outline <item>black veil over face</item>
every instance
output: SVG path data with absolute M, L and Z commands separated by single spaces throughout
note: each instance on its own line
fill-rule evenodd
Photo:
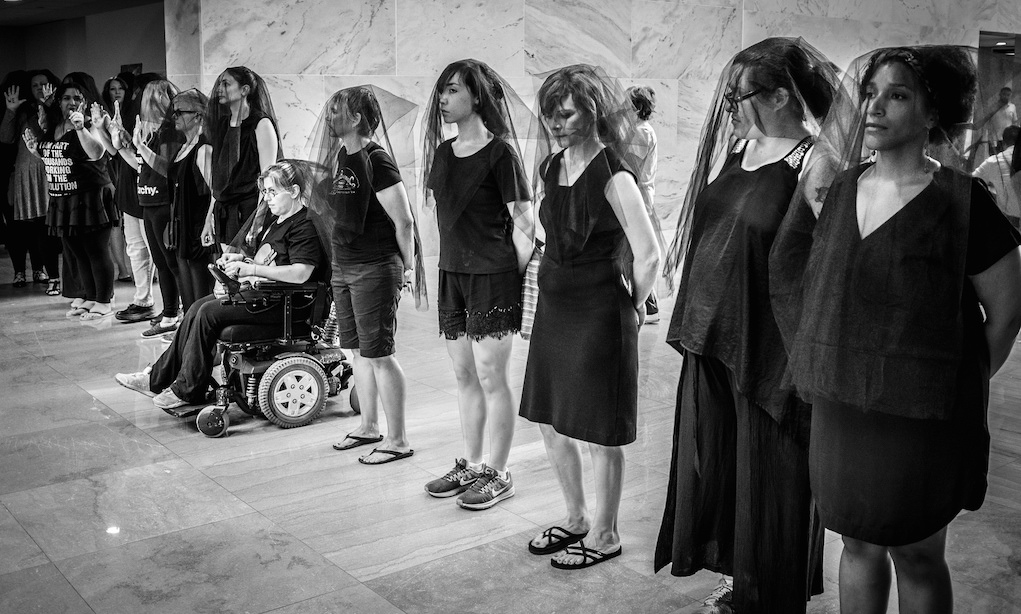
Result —
M 415 150 L 414 128 L 419 106 L 376 85 L 360 85 L 336 91 L 327 101 L 313 129 L 310 141 L 310 150 L 316 169 L 322 174 L 317 179 L 317 197 L 310 206 L 332 232 L 350 232 L 357 237 L 363 231 L 368 202 L 363 203 L 365 208 L 356 212 L 343 212 L 345 220 L 340 219 L 341 213 L 331 204 L 327 193 L 339 171 L 337 160 L 345 145 L 333 126 L 336 113 L 349 111 L 349 101 L 356 100 L 374 107 L 373 112 L 362 116 L 361 134 L 383 147 L 397 168 L 404 168 L 414 172 Z M 428 303 L 422 248 L 417 213 L 411 206 L 414 222 L 415 280 L 412 286 L 417 308 L 426 310 Z
M 249 90 L 247 97 L 241 103 L 241 117 L 269 118 L 277 135 L 277 159 L 282 159 L 282 147 L 278 125 L 270 95 L 265 82 L 258 74 L 245 66 L 227 68 L 217 79 L 208 98 L 208 104 L 204 118 L 203 131 L 209 139 L 212 147 L 212 186 L 214 197 L 219 198 L 229 181 L 240 156 L 240 130 L 230 130 L 231 110 L 229 102 L 220 102 L 221 79 L 228 73 L 241 87 L 247 86 Z
M 957 374 L 963 352 L 963 323 L 970 318 L 962 298 L 970 217 L 975 199 L 989 199 L 991 194 L 970 176 L 985 156 L 974 153 L 985 132 L 983 109 L 989 109 L 1004 84 L 1021 79 L 1021 66 L 1006 64 L 986 74 L 978 73 L 977 50 L 970 47 L 937 45 L 878 49 L 855 60 L 844 73 L 842 91 L 849 101 L 826 118 L 816 145 L 817 163 L 806 170 L 775 240 L 770 258 L 770 292 L 774 312 L 790 356 L 787 381 L 809 403 L 818 395 L 859 407 L 912 418 L 945 419 L 957 397 Z M 910 266 L 893 251 L 898 266 L 889 265 L 887 289 L 856 280 L 856 292 L 875 295 L 874 302 L 899 306 L 855 333 L 836 315 L 850 300 L 842 282 L 830 283 L 830 272 L 846 267 L 847 253 L 840 250 L 843 234 L 822 231 L 837 223 L 837 212 L 855 206 L 858 178 L 874 160 L 874 153 L 865 147 L 866 123 L 870 121 L 871 78 L 884 64 L 900 63 L 916 81 L 910 86 L 921 98 L 931 124 L 924 154 L 940 163 L 926 190 L 927 215 L 919 220 L 932 238 L 924 268 L 907 282 L 894 275 Z M 875 351 L 891 338 L 910 345 L 911 351 Z M 938 286 L 941 290 L 937 297 L 919 302 L 911 298 Z M 1007 181 L 1003 189 L 1016 191 L 1019 184 Z M 840 368 L 817 368 L 837 360 Z M 919 336 L 919 321 L 928 332 Z M 910 202 L 897 215 L 907 212 Z
M 665 259 L 664 276 L 672 290 L 675 273 L 682 267 L 691 243 L 695 206 L 701 193 L 718 174 L 723 163 L 739 141 L 731 116 L 732 96 L 738 93 L 738 83 L 746 70 L 753 78 L 760 66 L 769 66 L 802 109 L 807 127 L 814 136 L 820 133 L 824 119 L 834 113 L 845 114 L 849 111 L 847 97 L 842 94 L 838 69 L 820 52 L 801 38 L 777 38 L 766 39 L 743 50 L 734 56 L 722 71 L 703 125 L 694 166 L 680 212 L 677 228 Z M 817 142 L 803 167 L 807 169 L 831 157 L 823 151 L 828 145 Z M 791 72 L 791 67 L 777 62 L 781 57 L 799 57 L 803 74 L 812 74 L 812 79 L 796 78 Z M 834 93 L 827 101 L 826 92 Z

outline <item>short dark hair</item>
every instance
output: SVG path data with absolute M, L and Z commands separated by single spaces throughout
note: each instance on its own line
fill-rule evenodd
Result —
M 733 65 L 749 71 L 749 82 L 755 87 L 771 91 L 781 88 L 800 93 L 808 112 L 813 116 L 820 119 L 826 116 L 834 99 L 835 87 L 823 76 L 831 67 L 815 62 L 796 39 L 777 37 L 764 40 L 741 51 L 734 58 Z M 797 96 L 792 95 L 793 108 L 803 116 L 806 111 Z
M 646 86 L 632 86 L 626 92 L 637 113 L 638 118 L 643 121 L 648 119 L 655 110 L 656 101 L 654 89 Z
M 1018 137 L 1021 132 L 1021 127 L 1012 125 L 1005 128 L 1002 134 L 1002 140 L 1004 144 L 1008 146 L 1013 145 L 1017 142 Z
M 374 94 L 369 88 L 358 86 L 341 90 L 333 94 L 328 104 L 331 109 L 335 105 L 343 105 L 350 114 L 358 113 L 361 117 L 357 130 L 359 135 L 370 138 L 380 124 L 381 112 L 379 104 Z

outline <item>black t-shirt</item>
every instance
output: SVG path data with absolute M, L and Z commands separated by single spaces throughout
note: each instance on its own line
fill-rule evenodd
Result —
M 279 223 L 275 217 L 271 217 L 259 240 L 259 246 L 253 259 L 258 266 L 284 266 L 292 264 L 309 264 L 316 267 L 308 281 L 324 281 L 327 261 L 321 240 L 313 222 L 309 217 L 307 209 L 303 208 L 296 213 Z
M 336 218 L 332 242 L 335 261 L 340 264 L 372 264 L 400 252 L 394 224 L 375 194 L 402 182 L 399 170 L 384 149 L 376 143 L 371 142 L 350 156 L 344 148 L 338 153 L 337 172 L 327 191 L 329 201 Z
M 982 183 L 976 179 L 972 187 L 970 222 L 965 270 L 967 275 L 977 275 L 992 266 L 1021 243 L 1021 234 L 1012 226 L 1003 213 L 995 204 L 995 200 Z
M 46 169 L 49 194 L 53 197 L 67 196 L 90 191 L 111 183 L 107 170 L 106 155 L 95 161 L 90 161 L 75 130 L 69 130 L 57 141 L 40 141 L 39 151 Z
M 138 154 L 139 169 L 137 185 L 138 203 L 141 207 L 152 207 L 169 205 L 170 199 L 169 183 L 167 177 L 160 174 L 148 165 Z
M 439 269 L 450 272 L 484 274 L 500 273 L 517 270 L 517 258 L 512 240 L 513 220 L 506 203 L 531 199 L 528 181 L 515 149 L 500 138 L 493 138 L 491 142 L 472 155 L 460 158 L 452 153 L 452 139 L 441 143 L 436 152 L 428 183 L 436 197 L 440 244 Z

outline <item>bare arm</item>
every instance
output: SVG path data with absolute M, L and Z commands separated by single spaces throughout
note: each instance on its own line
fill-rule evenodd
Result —
M 201 243 L 205 246 L 210 246 L 215 243 L 214 222 L 213 220 L 215 200 L 211 194 L 210 199 L 205 216 L 201 237 Z M 197 155 L 197 164 L 201 175 L 208 186 L 211 186 L 211 145 L 205 144 L 199 148 Z
M 260 173 L 276 162 L 278 153 L 277 142 L 277 134 L 272 122 L 267 118 L 263 118 L 256 126 L 255 132 L 259 157 Z M 256 208 L 255 217 L 256 221 L 264 219 L 269 205 L 260 197 Z M 258 229 L 256 223 L 252 228 L 252 232 Z M 253 240 L 254 234 L 249 234 L 248 239 Z
M 519 273 L 523 274 L 534 250 L 535 234 L 535 227 L 534 210 L 531 201 L 510 202 L 506 204 L 513 219 L 512 241 L 516 252 Z
M 255 277 L 288 283 L 301 284 L 310 278 L 315 268 L 313 265 L 301 263 L 279 266 L 270 266 L 260 265 L 239 260 L 233 260 L 224 264 L 223 268 L 227 274 L 236 277 Z
M 990 353 L 990 375 L 995 374 L 1002 366 L 1008 357 L 1021 327 L 1021 247 L 1013 250 L 983 272 L 970 277 L 986 316 L 984 330 Z
M 645 208 L 643 198 L 631 173 L 619 172 L 612 177 L 605 190 L 605 195 L 624 231 L 634 256 L 632 297 L 636 309 L 641 313 L 644 309 L 644 303 L 651 293 L 659 271 L 661 257 L 654 229 Z
M 415 265 L 414 248 L 414 221 L 408 196 L 403 182 L 399 182 L 376 193 L 377 198 L 388 216 L 394 224 L 398 243 L 405 271 L 413 270 Z

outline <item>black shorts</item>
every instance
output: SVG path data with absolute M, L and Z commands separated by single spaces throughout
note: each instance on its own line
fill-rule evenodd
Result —
M 332 280 L 333 296 L 336 307 L 341 348 L 346 349 L 358 349 L 362 356 L 368 358 L 381 358 L 395 353 L 396 316 L 403 283 L 403 264 L 400 256 L 396 254 L 389 259 L 380 263 L 338 265 L 334 267 Z
M 486 337 L 500 338 L 520 331 L 522 311 L 522 277 L 516 270 L 502 273 L 484 274 L 456 273 L 439 270 L 438 311 L 440 332 L 447 340 L 455 340 L 463 334 L 476 341 Z

